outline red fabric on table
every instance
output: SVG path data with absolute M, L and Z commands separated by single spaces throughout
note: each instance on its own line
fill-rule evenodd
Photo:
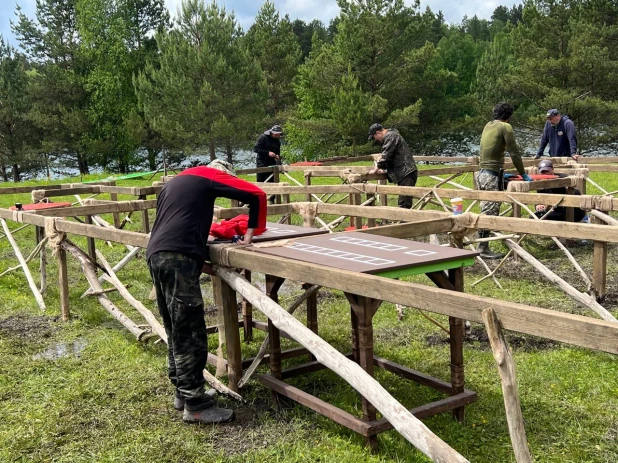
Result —
M 23 203 L 21 211 L 29 211 L 49 209 L 67 207 L 71 206 L 71 202 L 57 202 L 53 203 L 46 203 L 24 204 Z M 11 206 L 8 210 L 17 210 L 16 206 Z
M 245 213 L 228 220 L 224 220 L 219 223 L 212 223 L 209 234 L 220 239 L 231 239 L 236 235 L 244 236 L 247 230 L 249 217 Z M 254 232 L 254 236 L 259 236 L 267 230 L 266 228 L 256 228 Z

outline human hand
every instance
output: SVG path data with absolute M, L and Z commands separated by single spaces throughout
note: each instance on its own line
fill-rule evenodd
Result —
M 577 154 L 575 154 L 571 156 L 573 160 L 578 161 L 578 160 L 581 156 Z
M 275 153 L 271 151 L 267 154 L 271 157 L 277 157 L 276 153 Z
M 544 211 L 546 210 L 546 206 L 544 205 L 536 205 L 536 211 Z
M 525 173 L 521 175 L 522 179 L 523 180 L 529 182 L 533 181 L 533 179 L 527 174 Z

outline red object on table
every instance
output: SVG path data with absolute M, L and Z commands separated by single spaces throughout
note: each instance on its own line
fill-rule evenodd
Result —
M 67 207 L 71 206 L 71 202 L 55 202 L 53 203 L 41 203 L 27 204 L 23 204 L 21 210 L 24 211 L 30 211 L 50 209 Z M 8 210 L 17 210 L 16 206 L 11 206 Z
M 556 175 L 542 174 L 530 174 L 529 177 L 534 180 L 538 180 L 553 179 L 560 178 Z M 508 180 L 511 181 L 521 181 L 522 179 L 520 175 L 515 175 L 517 176 L 509 177 Z
M 232 239 L 237 235 L 242 236 L 246 233 L 248 226 L 248 221 L 249 217 L 245 213 L 228 220 L 224 220 L 219 223 L 212 223 L 209 234 L 220 239 Z M 260 235 L 266 231 L 266 228 L 256 228 L 254 231 L 254 236 Z

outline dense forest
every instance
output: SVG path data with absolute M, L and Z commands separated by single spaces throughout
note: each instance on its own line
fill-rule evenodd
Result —
M 12 46 L 0 36 L 0 179 L 8 182 L 74 168 L 84 175 L 94 168 L 123 173 L 146 168 L 155 171 L 164 161 L 177 165 L 191 155 L 221 156 L 233 161 L 237 152 L 250 150 L 258 134 L 276 122 L 284 126 L 286 161 L 373 152 L 377 149 L 367 142 L 367 126 L 377 121 L 400 130 L 416 154 L 471 155 L 496 101 L 508 101 L 517 108 L 512 121 L 519 141 L 528 153 L 534 152 L 548 108 L 558 108 L 576 122 L 581 154 L 590 155 L 614 151 L 618 144 L 618 3 L 614 0 L 528 0 L 522 5 L 496 7 L 490 20 L 464 17 L 460 24 L 446 24 L 442 12 L 422 11 L 418 2 L 408 7 L 403 0 L 337 0 L 341 13 L 327 26 L 316 20 L 309 23 L 280 15 L 271 1 L 265 1 L 250 28 L 243 30 L 232 12 L 202 0 L 184 0 L 173 21 L 162 0 L 37 0 L 36 17 L 27 17 L 18 6 L 11 24 L 18 46 Z

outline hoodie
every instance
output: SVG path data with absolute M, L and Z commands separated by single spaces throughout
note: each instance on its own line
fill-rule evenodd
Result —
M 574 124 L 568 116 L 561 116 L 561 120 L 554 128 L 548 120 L 546 122 L 537 153 L 535 158 L 540 158 L 549 142 L 549 155 L 555 157 L 560 157 L 573 156 L 577 154 L 577 145 L 576 130 Z

